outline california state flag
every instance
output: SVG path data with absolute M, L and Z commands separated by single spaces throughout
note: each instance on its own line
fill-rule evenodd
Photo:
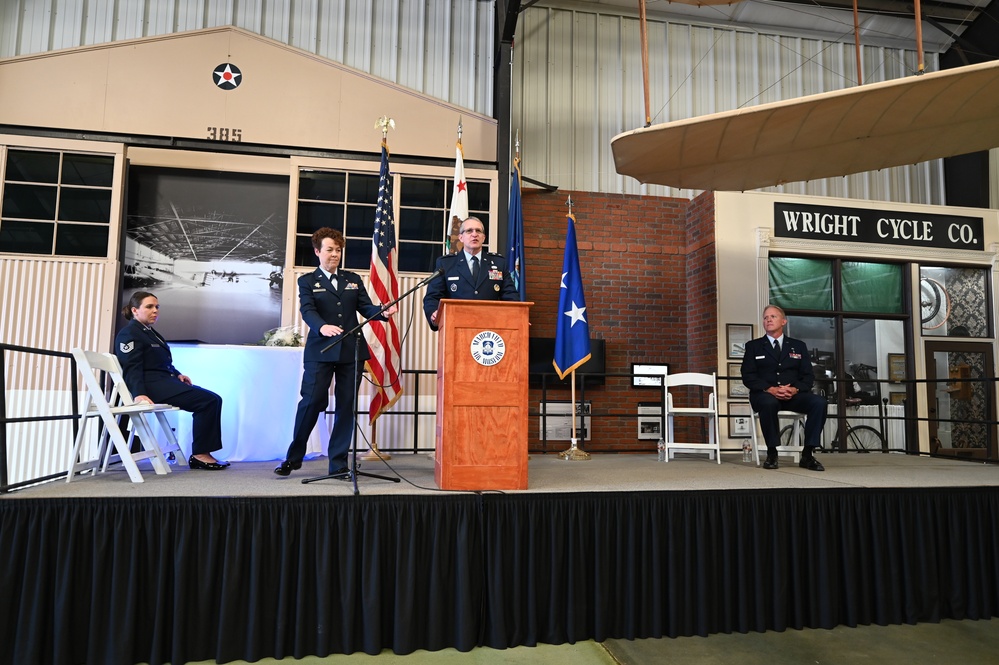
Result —
M 452 254 L 452 247 L 457 248 L 457 240 L 460 223 L 469 216 L 467 185 L 464 172 L 463 161 L 463 150 L 460 137 L 456 144 L 456 160 L 453 191 L 444 240 L 444 254 Z

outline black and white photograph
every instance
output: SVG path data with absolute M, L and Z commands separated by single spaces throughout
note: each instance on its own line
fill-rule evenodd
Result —
M 157 329 L 169 340 L 217 344 L 250 344 L 260 342 L 265 332 L 280 326 L 288 205 L 288 181 L 287 177 L 202 170 L 134 166 L 129 173 L 125 252 L 120 302 L 123 306 L 135 291 L 148 291 L 157 296 L 162 311 L 169 312 Z
M 753 338 L 753 324 L 726 324 L 726 346 L 729 359 L 741 359 L 745 354 L 745 344 Z
M 729 363 L 727 372 L 729 377 L 728 384 L 728 398 L 748 398 L 750 390 L 743 384 L 741 376 L 741 365 L 738 363 Z

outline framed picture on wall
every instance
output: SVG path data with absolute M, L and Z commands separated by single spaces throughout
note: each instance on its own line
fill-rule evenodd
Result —
M 753 338 L 753 324 L 726 324 L 726 346 L 729 359 L 740 359 L 744 357 L 746 343 Z
M 728 398 L 748 398 L 750 390 L 743 384 L 741 377 L 741 365 L 738 363 L 729 363 L 727 373 L 730 378 L 728 380 Z
M 889 395 L 889 405 L 904 405 L 907 394 L 904 392 L 890 392 Z
M 730 402 L 728 408 L 729 438 L 748 438 L 752 436 L 752 430 L 751 407 L 748 402 Z
M 887 354 L 889 383 L 902 383 L 906 377 L 906 363 L 904 354 Z
M 661 388 L 663 384 L 663 377 L 667 375 L 668 371 L 668 364 L 652 364 L 632 363 L 632 387 L 657 387 Z

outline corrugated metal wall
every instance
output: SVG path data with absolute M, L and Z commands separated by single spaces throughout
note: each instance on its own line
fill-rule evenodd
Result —
M 261 0 L 9 0 L 0 4 L 0 58 L 231 24 L 485 114 L 493 115 L 494 3 L 471 0 L 317 0 L 270 2 Z M 612 136 L 645 124 L 638 19 L 612 8 L 532 6 L 522 13 L 517 32 L 514 64 L 512 128 L 521 132 L 523 174 L 567 189 L 690 197 L 694 192 L 641 184 L 616 173 L 609 145 Z M 852 44 L 649 17 L 652 122 L 663 122 L 846 87 L 855 76 L 855 58 Z M 775 188 L 784 192 L 938 204 L 944 204 L 942 162 L 934 162 Z M 915 72 L 914 51 L 870 46 L 863 49 L 865 82 L 888 80 Z M 928 70 L 936 69 L 936 54 L 926 55 Z
M 524 175 L 571 190 L 691 197 L 694 191 L 644 185 L 616 173 L 609 142 L 616 134 L 645 125 L 639 22 L 636 17 L 571 8 L 533 6 L 523 13 L 518 31 L 514 61 L 512 127 L 520 130 Z M 851 44 L 649 18 L 650 104 L 653 124 L 667 122 L 847 87 L 856 79 L 856 57 Z M 794 183 L 773 189 L 781 192 L 938 204 L 944 202 L 942 161 L 806 183 Z M 887 80 L 914 74 L 917 65 L 914 51 L 869 46 L 862 50 L 865 83 Z M 936 54 L 926 55 L 928 70 L 936 69 Z
M 233 25 L 388 80 L 423 93 L 492 116 L 494 3 L 467 0 L 127 0 L 5 0 L 0 3 L 0 58 L 227 25 Z
M 94 349 L 105 347 L 115 318 L 106 305 L 110 275 L 117 275 L 117 262 L 108 260 L 66 259 L 39 260 L 4 257 L 0 262 L 0 339 L 8 344 L 62 351 L 75 347 Z M 70 414 L 72 405 L 70 359 L 8 351 L 4 353 L 6 416 L 19 418 Z M 73 442 L 71 421 L 62 420 L 13 424 L 7 427 L 8 481 L 15 483 L 65 470 Z

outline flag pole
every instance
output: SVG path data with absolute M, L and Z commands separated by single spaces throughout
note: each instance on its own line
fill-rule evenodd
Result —
M 388 460 L 392 459 L 391 454 L 379 450 L 377 443 L 377 433 L 376 420 L 370 420 L 371 435 L 368 452 L 362 455 L 360 459 L 364 461 L 369 461 Z M 386 116 L 382 116 L 376 122 L 375 128 L 381 128 L 382 134 L 382 142 L 383 146 L 387 146 L 387 134 L 389 129 L 394 127 L 394 120 Z
M 571 429 L 571 443 L 570 448 L 560 453 L 560 456 L 567 461 L 585 461 L 591 458 L 590 454 L 580 449 L 577 444 L 578 440 L 576 426 L 576 421 L 577 417 L 576 408 L 575 369 L 570 373 L 571 389 L 571 394 L 570 415 L 572 424 Z

